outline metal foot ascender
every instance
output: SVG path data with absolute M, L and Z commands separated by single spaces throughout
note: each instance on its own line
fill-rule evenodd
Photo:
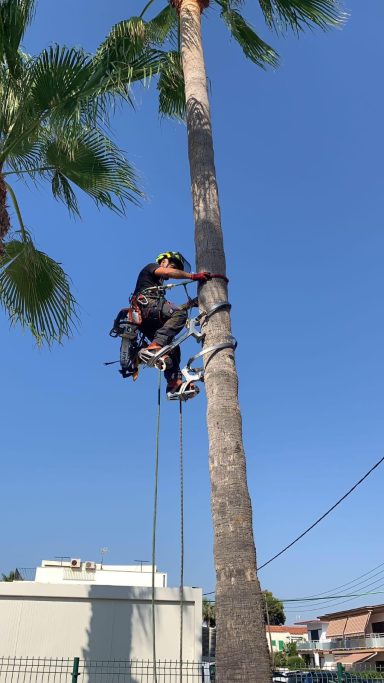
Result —
M 179 400 L 186 401 L 193 398 L 198 395 L 200 391 L 198 387 L 194 385 L 192 385 L 190 381 L 184 381 L 180 386 L 177 391 L 173 392 L 167 392 L 167 400 Z
M 146 347 L 142 349 L 138 352 L 138 357 L 143 363 L 149 367 L 155 367 L 164 372 L 172 363 L 168 355 L 164 353 L 164 349 L 169 349 L 169 346 L 167 346 L 154 353 Z

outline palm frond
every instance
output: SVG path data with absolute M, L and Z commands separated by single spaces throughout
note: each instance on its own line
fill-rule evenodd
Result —
M 55 45 L 42 51 L 34 61 L 29 72 L 29 78 L 30 90 L 28 103 L 33 109 L 35 116 L 41 116 L 49 112 L 51 115 L 55 113 L 68 118 L 77 106 L 79 96 L 90 78 L 92 72 L 91 61 L 88 55 L 79 49 L 63 47 Z
M 174 7 L 170 4 L 168 4 L 154 18 L 147 22 L 146 27 L 147 32 L 150 42 L 154 43 L 157 45 L 162 45 L 168 39 L 173 45 L 177 45 L 177 29 L 179 20 L 178 15 Z
M 0 62 L 6 61 L 9 69 L 12 76 L 16 76 L 20 63 L 19 47 L 25 31 L 33 16 L 35 5 L 35 0 L 1 0 L 0 5 Z
M 108 36 L 98 49 L 92 62 L 94 73 L 94 78 L 100 78 L 100 92 L 110 92 L 128 96 L 130 84 L 135 81 L 149 79 L 153 74 L 158 73 L 161 63 L 161 53 L 151 46 L 151 37 L 155 32 L 155 26 L 150 31 L 144 20 L 139 17 L 132 17 L 128 20 L 124 20 L 113 26 Z M 160 35 L 160 29 L 157 27 L 157 35 Z
M 52 192 L 55 199 L 60 200 L 67 206 L 68 211 L 74 215 L 80 216 L 80 214 L 77 199 L 75 193 L 66 177 L 58 171 L 54 171 L 52 177 Z
M 21 178 L 29 174 L 34 178 L 34 171 L 42 165 L 42 150 L 41 141 L 36 138 L 37 137 L 31 139 L 20 137 L 18 142 L 7 157 L 5 164 L 6 173 L 9 170 L 15 174 L 19 174 Z
M 175 51 L 171 51 L 164 54 L 164 62 L 160 71 L 160 75 L 157 86 L 159 93 L 159 112 L 162 115 L 184 119 L 186 106 L 185 97 L 185 89 L 184 76 L 182 67 L 181 54 Z
M 297 32 L 304 30 L 307 26 L 316 25 L 324 30 L 328 28 L 341 26 L 345 21 L 347 14 L 341 10 L 339 0 L 258 0 L 267 23 L 272 28 L 279 30 L 285 30 L 290 28 Z
M 97 130 L 82 132 L 72 143 L 71 147 L 63 143 L 62 138 L 48 137 L 45 144 L 44 157 L 47 167 L 54 169 L 53 176 L 50 170 L 46 173 L 52 180 L 52 189 L 55 197 L 64 201 L 71 212 L 78 213 L 77 203 L 70 182 L 88 194 L 99 206 L 105 206 L 117 212 L 123 212 L 127 201 L 138 204 L 138 198 L 143 196 L 138 186 L 135 172 L 122 153 L 113 143 L 110 139 Z
M 69 279 L 59 264 L 42 252 L 36 249 L 31 240 L 21 241 L 14 239 L 6 244 L 6 251 L 0 258 L 0 303 L 7 313 L 12 324 L 19 324 L 24 327 L 28 327 L 39 343 L 52 343 L 70 335 L 77 319 L 76 302 L 70 291 Z
M 148 42 L 145 22 L 142 18 L 133 16 L 114 25 L 111 29 L 108 35 L 98 49 L 96 55 L 102 56 L 107 53 L 110 57 L 115 56 L 113 61 L 122 62 L 129 62 L 141 54 L 144 47 Z
M 227 25 L 233 37 L 239 44 L 247 58 L 264 69 L 267 65 L 277 67 L 278 63 L 278 55 L 273 48 L 261 39 L 238 11 L 232 8 L 228 0 L 217 0 L 221 7 L 221 16 Z

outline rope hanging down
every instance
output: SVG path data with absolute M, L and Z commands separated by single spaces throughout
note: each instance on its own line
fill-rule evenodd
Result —
M 156 629 L 155 606 L 155 574 L 156 552 L 156 537 L 157 515 L 158 483 L 159 461 L 160 422 L 161 410 L 161 371 L 159 371 L 158 376 L 157 419 L 156 439 L 155 458 L 155 472 L 154 495 L 153 520 L 152 539 L 152 633 L 153 655 L 153 677 L 154 683 L 157 683 L 156 652 Z
M 180 646 L 179 650 L 180 666 L 180 683 L 182 683 L 183 675 L 183 624 L 184 572 L 184 484 L 183 461 L 183 425 L 182 402 L 181 400 L 179 403 L 179 431 L 180 475 Z
M 156 642 L 155 588 L 156 545 L 158 489 L 159 469 L 160 418 L 161 414 L 161 371 L 159 371 L 157 406 L 157 417 L 156 434 L 154 488 L 153 524 L 152 537 L 152 639 L 153 661 L 153 682 L 157 683 Z M 180 611 L 180 639 L 179 648 L 180 670 L 180 683 L 182 683 L 183 675 L 183 618 L 184 596 L 184 478 L 183 455 L 183 425 L 182 400 L 179 403 L 179 456 L 180 478 L 180 582 L 179 589 Z

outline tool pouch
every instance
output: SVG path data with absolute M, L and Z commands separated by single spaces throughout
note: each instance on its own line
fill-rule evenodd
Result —
M 109 334 L 113 337 L 124 337 L 133 340 L 136 338 L 138 328 L 142 322 L 142 317 L 140 309 L 138 305 L 133 305 L 128 308 L 121 309 L 116 317 L 112 328 Z

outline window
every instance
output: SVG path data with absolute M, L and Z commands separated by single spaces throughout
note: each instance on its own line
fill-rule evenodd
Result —
M 272 646 L 276 646 L 276 640 L 272 639 L 272 640 L 271 643 L 272 641 Z
M 381 622 L 373 622 L 371 626 L 372 626 L 372 632 L 375 633 L 379 633 L 384 634 L 384 621 L 379 621 Z
M 320 630 L 318 629 L 313 629 L 315 630 L 310 630 L 310 640 L 313 641 L 318 641 L 320 638 Z
M 384 671 L 384 660 L 378 660 L 375 662 L 376 666 L 376 671 Z
M 279 640 L 278 643 L 279 647 L 279 651 L 283 651 L 284 649 L 284 641 Z

